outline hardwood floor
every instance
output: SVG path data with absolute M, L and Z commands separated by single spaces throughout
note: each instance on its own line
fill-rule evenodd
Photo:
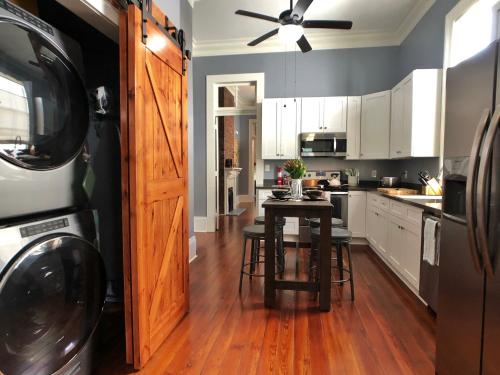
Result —
M 255 278 L 250 282 L 245 277 L 242 294 L 238 293 L 239 269 L 241 258 L 241 228 L 253 220 L 253 208 L 237 217 L 224 217 L 221 231 L 214 234 L 197 233 L 198 257 L 190 266 L 190 291 L 191 307 L 189 315 L 181 322 L 140 374 L 261 374 L 265 373 L 296 374 L 434 374 L 435 342 L 435 320 L 422 304 L 390 274 L 367 246 L 353 246 L 353 255 L 356 301 L 350 302 L 349 285 L 332 287 L 332 310 L 328 313 L 320 313 L 316 303 L 307 292 L 282 291 L 278 293 L 276 309 L 268 310 L 263 307 L 263 279 Z M 133 369 L 125 364 L 124 342 L 122 341 L 101 350 L 102 357 L 97 373 L 106 375 L 132 373 Z M 293 249 L 287 249 L 287 277 L 306 277 L 304 268 L 305 250 L 299 250 L 299 271 L 295 268 L 297 255 Z

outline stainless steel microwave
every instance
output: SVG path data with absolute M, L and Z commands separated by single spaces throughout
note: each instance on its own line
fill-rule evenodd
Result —
M 347 145 L 346 133 L 302 133 L 300 136 L 300 153 L 302 157 L 346 157 Z

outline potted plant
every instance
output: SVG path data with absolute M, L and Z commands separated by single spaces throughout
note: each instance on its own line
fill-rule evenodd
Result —
M 344 172 L 348 177 L 348 185 L 351 186 L 358 186 L 359 180 L 359 170 L 355 168 L 348 168 L 344 170 Z
M 291 199 L 298 200 L 302 199 L 302 179 L 304 176 L 306 171 L 306 167 L 304 163 L 301 159 L 292 159 L 285 162 L 284 166 L 284 170 L 290 175 L 291 181 Z

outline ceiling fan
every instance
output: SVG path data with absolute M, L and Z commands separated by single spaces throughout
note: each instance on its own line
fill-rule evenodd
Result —
M 326 20 L 304 20 L 302 17 L 311 4 L 313 0 L 299 0 L 293 7 L 293 0 L 290 0 L 290 8 L 283 11 L 278 18 L 243 10 L 236 10 L 236 14 L 269 21 L 280 24 L 279 27 L 248 43 L 247 46 L 254 46 L 271 37 L 277 34 L 285 43 L 297 43 L 303 53 L 313 50 L 303 33 L 304 28 L 344 29 L 348 30 L 352 28 L 352 21 Z

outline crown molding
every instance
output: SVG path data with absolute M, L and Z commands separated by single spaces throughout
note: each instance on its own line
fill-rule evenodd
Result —
M 399 27 L 395 34 L 396 34 L 400 45 L 408 36 L 420 21 L 423 17 L 434 4 L 436 0 L 426 0 L 417 4 L 410 12 L 405 18 Z
M 409 13 L 395 32 L 382 32 L 379 30 L 360 32 L 347 32 L 343 31 L 333 32 L 324 30 L 320 31 L 306 31 L 306 35 L 314 50 L 337 49 L 378 47 L 391 46 L 399 46 L 407 37 L 414 28 L 435 2 L 437 0 L 426 0 L 418 3 Z M 193 38 L 193 57 L 267 53 L 278 53 L 295 51 L 295 46 L 285 46 L 277 38 L 273 38 L 253 47 L 248 47 L 247 43 L 255 37 L 216 40 L 199 41 Z

